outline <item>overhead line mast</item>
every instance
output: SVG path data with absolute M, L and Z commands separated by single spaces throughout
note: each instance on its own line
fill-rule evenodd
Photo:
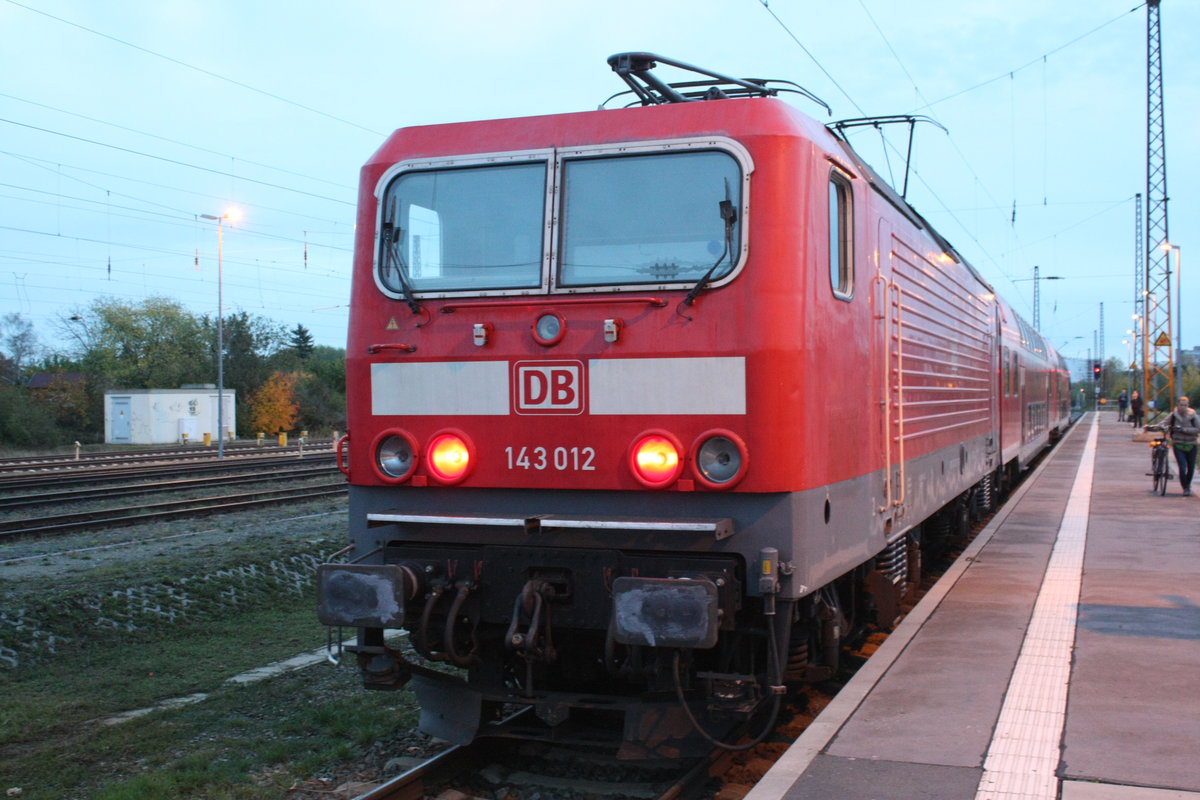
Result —
M 1172 330 L 1169 247 L 1167 202 L 1168 203 L 1160 20 L 1159 15 L 1160 0 L 1147 0 L 1147 79 L 1146 267 L 1143 338 L 1143 397 L 1159 411 L 1170 410 L 1174 404 L 1174 350 L 1176 345 L 1171 340 Z
M 1132 332 L 1133 349 L 1131 369 L 1137 371 L 1136 384 L 1140 391 L 1144 389 L 1145 379 L 1145 355 L 1142 349 L 1143 331 L 1145 327 L 1145 236 L 1143 226 L 1143 194 L 1138 192 L 1135 196 L 1135 249 L 1134 272 L 1134 307 Z

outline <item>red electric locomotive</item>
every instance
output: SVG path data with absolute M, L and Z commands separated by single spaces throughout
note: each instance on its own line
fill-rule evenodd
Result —
M 507 706 L 525 705 L 537 713 L 525 734 L 566 737 L 575 722 L 620 718 L 625 755 L 688 750 L 762 709 L 777 708 L 786 684 L 831 676 L 844 638 L 869 619 L 888 626 L 920 568 L 920 554 L 952 535 L 1068 423 L 1069 393 L 1064 363 L 964 260 L 832 130 L 780 101 L 773 83 L 733 79 L 641 52 L 609 59 L 641 103 L 623 109 L 400 129 L 362 168 L 348 347 L 349 433 L 338 454 L 351 483 L 351 545 L 347 562 L 320 568 L 320 619 L 360 629 L 355 650 L 366 687 L 391 689 L 412 680 L 422 707 L 421 728 L 451 742 L 470 741 Z M 701 73 L 703 79 L 668 86 L 651 71 L 656 61 Z M 384 634 L 403 627 L 407 645 Z

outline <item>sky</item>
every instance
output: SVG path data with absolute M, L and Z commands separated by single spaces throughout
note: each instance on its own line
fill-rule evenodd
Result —
M 1134 292 L 1135 194 L 1146 192 L 1146 7 L 1135 0 L 1047 3 L 1042 0 L 848 0 L 836 4 L 789 0 L 614 0 L 604 3 L 563 0 L 488 0 L 292 2 L 213 0 L 0 0 L 0 314 L 21 313 L 49 349 L 65 349 L 70 317 L 106 296 L 133 303 L 153 295 L 173 298 L 195 313 L 215 315 L 218 300 L 217 223 L 202 217 L 238 208 L 242 218 L 222 223 L 222 307 L 308 328 L 319 345 L 345 346 L 357 171 L 391 131 L 404 126 L 591 110 L 624 87 L 605 62 L 616 51 L 648 51 L 736 76 L 780 78 L 801 84 L 832 106 L 832 115 L 802 99 L 788 101 L 823 122 L 853 117 L 917 113 L 937 121 L 917 128 L 908 200 L 1032 323 L 1034 266 L 1041 274 L 1041 330 L 1066 357 L 1128 357 Z M 1188 280 L 1192 241 L 1200 244 L 1200 53 L 1191 41 L 1200 29 L 1200 2 L 1161 0 L 1170 239 L 1181 248 L 1184 347 L 1200 346 L 1200 269 Z M 852 142 L 881 175 L 902 183 L 906 128 L 896 127 L 884 139 L 871 127 L 854 133 Z

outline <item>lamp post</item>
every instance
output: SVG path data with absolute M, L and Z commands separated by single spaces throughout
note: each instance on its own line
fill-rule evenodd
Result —
M 1132 392 L 1134 372 L 1134 357 L 1133 352 L 1135 339 L 1135 331 L 1131 329 L 1126 329 L 1127 338 L 1121 342 L 1127 346 L 1128 370 L 1128 375 L 1127 394 Z
M 1182 394 L 1182 331 L 1181 294 L 1181 247 L 1166 242 L 1161 246 L 1168 259 L 1171 251 L 1175 251 L 1176 293 L 1176 331 L 1175 352 L 1177 356 L 1174 360 L 1173 378 L 1176 397 L 1171 398 L 1172 408 Z
M 1131 357 L 1131 364 L 1141 364 L 1135 369 L 1131 365 L 1133 385 L 1137 386 L 1139 392 L 1143 392 L 1142 396 L 1144 397 L 1144 387 L 1145 355 L 1142 326 L 1142 318 L 1140 314 L 1134 312 L 1131 316 L 1133 327 L 1131 333 L 1134 345 Z
M 217 333 L 218 377 L 217 391 L 218 407 L 217 411 L 218 443 L 218 459 L 224 459 L 224 441 L 225 435 L 223 405 L 224 374 L 223 367 L 223 235 L 223 223 L 225 219 L 236 219 L 236 214 L 232 210 L 220 215 L 200 214 L 202 219 L 215 220 L 218 224 L 218 249 L 217 253 L 218 269 L 218 300 Z

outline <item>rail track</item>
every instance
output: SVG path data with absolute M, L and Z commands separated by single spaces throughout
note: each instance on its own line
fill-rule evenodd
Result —
M 40 517 L 36 519 L 22 519 L 0 522 L 0 543 L 26 537 L 50 535 L 121 526 L 125 527 L 142 523 L 233 512 L 242 510 L 291 502 L 300 502 L 332 496 L 339 496 L 348 493 L 345 481 L 340 481 L 308 487 L 257 491 L 246 493 L 175 501 L 129 508 Z
M 188 490 L 201 488 L 300 479 L 333 475 L 335 469 L 332 463 L 315 464 L 311 459 L 298 465 L 289 463 L 286 467 L 275 467 L 246 474 L 226 475 L 137 483 L 99 488 L 93 486 L 55 491 L 45 491 L 27 494 L 0 497 L 0 512 L 35 508 L 52 504 L 57 505 Z
M 218 460 L 211 453 L 203 460 L 181 460 L 137 466 L 80 467 L 73 470 L 52 473 L 40 472 L 17 474 L 0 474 L 0 492 L 21 491 L 41 488 L 122 483 L 148 477 L 191 476 L 204 473 L 217 474 L 259 469 L 266 467 L 278 468 L 297 463 L 334 463 L 335 456 L 331 451 L 304 452 L 302 456 L 296 452 L 261 455 L 246 455 Z
M 515 800 L 536 795 L 543 797 L 594 797 L 643 798 L 647 800 L 673 800 L 696 796 L 725 757 L 721 755 L 684 760 L 620 761 L 603 751 L 509 740 L 485 739 L 469 745 L 451 747 L 417 766 L 358 796 L 355 800 L 410 800 L 414 798 L 439 796 L 448 789 L 468 797 L 509 797 Z
M 120 449 L 97 451 L 81 451 L 77 454 L 67 453 L 0 458 L 0 474 L 11 472 L 62 469 L 77 467 L 90 468 L 107 464 L 125 465 L 129 464 L 167 460 L 203 459 L 215 457 L 216 447 L 192 444 L 148 449 Z M 263 445 L 247 443 L 227 444 L 223 450 L 227 458 L 266 453 L 295 453 L 306 449 L 311 450 L 331 449 L 332 441 L 327 439 L 317 440 L 306 440 L 283 446 L 274 443 Z

